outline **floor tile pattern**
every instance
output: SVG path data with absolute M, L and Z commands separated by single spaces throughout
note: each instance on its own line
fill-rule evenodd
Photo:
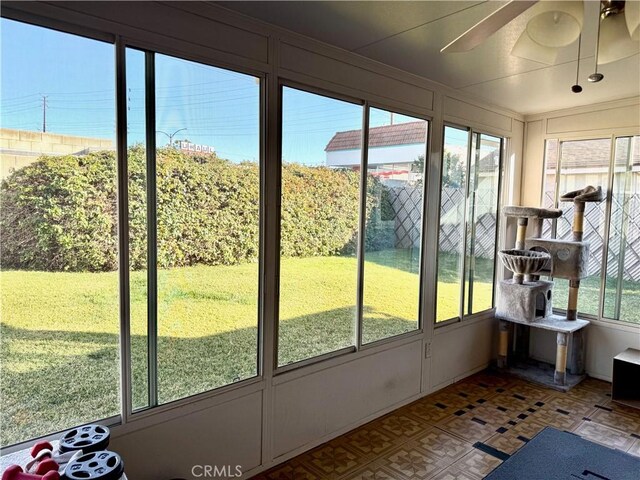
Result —
M 566 394 L 503 374 L 484 371 L 388 414 L 257 476 L 256 480 L 479 480 L 499 465 L 503 458 L 514 453 L 547 425 L 577 434 L 587 439 L 640 457 L 640 411 L 614 403 L 610 398 L 610 384 L 589 378 Z

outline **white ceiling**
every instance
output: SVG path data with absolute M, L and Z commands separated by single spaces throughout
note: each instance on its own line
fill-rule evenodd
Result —
M 594 57 L 599 1 L 585 1 L 585 16 L 582 43 L 580 83 L 584 89 L 581 94 L 573 94 L 569 88 L 575 83 L 577 42 L 561 50 L 555 65 L 549 66 L 510 55 L 510 51 L 531 16 L 527 11 L 493 35 L 489 40 L 470 52 L 442 54 L 439 50 L 445 45 L 506 2 L 492 1 L 266 1 L 217 2 L 228 8 L 444 84 L 492 103 L 525 114 L 530 114 L 640 95 L 640 56 L 636 55 L 598 68 L 606 77 L 598 84 L 590 84 L 586 78 L 594 70 Z

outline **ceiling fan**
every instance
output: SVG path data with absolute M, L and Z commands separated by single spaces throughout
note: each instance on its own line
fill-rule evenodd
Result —
M 574 43 L 582 33 L 584 13 L 584 1 L 512 0 L 507 3 L 485 18 L 440 50 L 444 53 L 467 52 L 481 44 L 497 31 L 523 13 L 530 10 L 531 18 L 511 51 L 512 55 L 546 64 L 554 64 L 560 49 Z M 597 51 L 597 62 L 604 64 L 616 61 L 634 54 L 640 52 L 640 0 L 614 1 L 615 0 L 601 1 Z

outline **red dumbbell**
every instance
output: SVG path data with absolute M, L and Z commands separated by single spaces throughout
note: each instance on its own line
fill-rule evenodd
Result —
M 33 460 L 28 463 L 26 467 L 27 472 L 43 475 L 50 471 L 59 470 L 59 465 L 53 458 L 53 446 L 48 442 L 44 441 L 40 441 L 33 446 L 30 453 L 33 458 Z
M 44 441 L 40 441 L 36 443 L 35 443 L 31 449 L 30 452 L 31 457 L 36 458 L 40 452 L 44 450 L 48 450 L 49 452 L 53 452 L 53 446 L 48 442 Z
M 47 458 L 39 462 L 34 471 L 32 472 L 38 475 L 43 475 L 51 471 L 59 472 L 59 466 L 57 462 L 51 458 Z
M 16 465 L 12 465 L 6 469 L 2 476 L 2 480 L 60 480 L 60 476 L 57 470 L 53 470 L 48 472 L 43 475 L 35 474 L 25 473 L 20 466 Z

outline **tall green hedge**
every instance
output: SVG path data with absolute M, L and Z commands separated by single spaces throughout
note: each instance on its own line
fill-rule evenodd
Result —
M 0 263 L 3 269 L 23 269 L 57 271 L 108 271 L 117 269 L 117 242 L 116 161 L 113 152 L 99 152 L 81 156 L 42 157 L 32 164 L 16 171 L 3 181 L 0 190 Z M 233 163 L 212 155 L 188 155 L 169 148 L 159 150 L 157 157 L 157 204 L 158 266 L 165 268 L 199 264 L 214 265 L 256 261 L 259 251 L 259 171 L 256 163 Z M 284 256 L 306 256 L 354 253 L 358 224 L 359 198 L 359 172 L 288 164 L 283 167 L 281 248 Z M 144 148 L 137 146 L 129 149 L 129 243 L 131 269 L 141 269 L 146 267 L 146 173 Z M 379 222 L 380 185 L 376 179 L 370 178 L 368 198 L 368 225 L 374 228 Z M 369 235 L 372 245 L 380 243 L 380 235 Z
M 113 270 L 117 264 L 116 223 L 116 165 L 112 153 L 103 152 L 84 156 L 43 157 L 34 163 L 16 171 L 5 180 L 0 188 L 0 262 L 3 269 L 10 268 L 58 271 L 90 271 Z

